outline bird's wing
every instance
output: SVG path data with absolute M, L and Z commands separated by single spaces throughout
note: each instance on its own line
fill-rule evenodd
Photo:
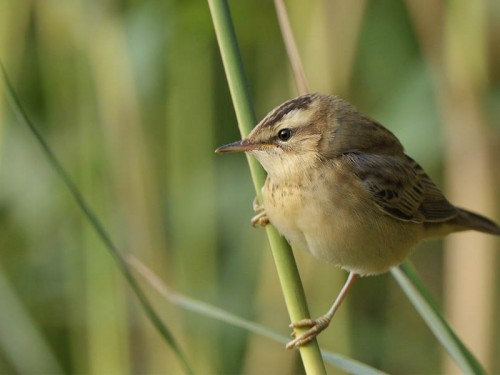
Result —
M 385 213 L 399 220 L 419 223 L 428 222 L 443 222 L 458 216 L 457 208 L 451 205 L 425 172 L 414 160 L 403 154 L 395 156 L 360 153 L 350 153 L 343 155 L 351 165 L 352 170 L 362 182 L 371 195 L 376 205 Z

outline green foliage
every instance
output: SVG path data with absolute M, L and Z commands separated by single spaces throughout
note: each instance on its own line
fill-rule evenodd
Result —
M 287 334 L 288 317 L 263 231 L 249 227 L 254 191 L 243 157 L 215 157 L 214 147 L 240 138 L 206 2 L 195 1 L 0 1 L 0 56 L 31 118 L 46 136 L 50 145 L 118 247 L 142 260 L 173 289 Z M 70 373 L 179 373 L 183 368 L 144 315 L 113 262 L 25 128 L 18 125 L 0 97 L 0 301 L 0 373 L 29 373 L 33 369 Z M 363 14 L 358 36 L 353 20 L 339 32 L 342 10 L 320 2 L 289 1 L 290 10 L 308 76 L 313 76 L 311 88 L 340 93 L 400 136 L 407 149 L 439 180 L 443 146 L 433 73 L 427 65 L 408 7 L 388 1 L 370 2 Z M 389 277 L 361 279 L 330 328 L 319 337 L 320 345 L 392 373 L 439 373 L 441 347 Z M 284 351 L 283 345 L 175 307 L 154 293 L 148 295 L 197 373 L 294 373 L 302 370 L 296 352 Z M 232 10 L 258 118 L 294 93 L 272 3 L 232 2 Z M 342 283 L 343 272 L 312 260 L 308 254 L 296 253 L 312 314 L 319 315 L 327 309 Z M 426 285 L 439 302 L 445 299 L 441 277 L 443 261 L 438 243 L 423 244 L 413 259 Z M 491 124 L 498 124 L 499 56 L 495 51 L 499 22 L 492 22 L 488 30 L 491 73 L 483 91 Z M 500 371 L 498 325 L 490 332 L 492 363 L 484 365 L 493 373 Z M 492 3 L 484 5 L 491 20 L 500 20 L 499 7 Z M 331 72 L 346 71 L 342 87 L 332 84 Z M 345 59 L 352 72 L 336 65 Z

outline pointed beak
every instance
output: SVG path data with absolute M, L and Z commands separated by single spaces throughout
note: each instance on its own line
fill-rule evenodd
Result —
M 243 140 L 235 142 L 229 144 L 218 147 L 215 151 L 215 153 L 223 153 L 244 152 L 251 151 L 256 149 L 260 147 L 262 145 L 258 144 L 255 144 L 251 143 L 247 140 Z

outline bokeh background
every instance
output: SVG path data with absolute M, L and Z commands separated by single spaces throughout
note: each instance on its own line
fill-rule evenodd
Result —
M 243 155 L 213 155 L 216 146 L 240 139 L 206 1 L 112 0 L 0 0 L 0 57 L 26 109 L 122 251 L 140 259 L 172 289 L 287 334 L 288 319 L 264 231 L 251 228 L 253 190 Z M 311 90 L 338 94 L 390 128 L 455 203 L 498 219 L 500 116 L 500 2 L 483 0 L 421 1 L 310 1 L 288 0 L 287 5 Z M 182 372 L 177 360 L 149 322 L 114 263 L 52 169 L 29 131 L 18 122 L 0 95 L 0 373 L 80 373 L 109 374 Z M 319 337 L 320 345 L 394 374 L 456 372 L 438 343 L 389 274 L 360 280 L 329 329 Z M 499 240 L 480 234 L 458 234 L 445 241 L 423 243 L 412 258 L 424 281 L 460 335 L 491 373 L 500 373 Z M 142 284 L 198 373 L 301 373 L 298 353 L 284 350 L 283 345 L 171 305 L 146 283 Z M 275 106 L 297 93 L 281 38 L 273 2 L 230 2 L 259 119 Z M 327 310 L 346 276 L 344 272 L 295 251 L 313 316 Z

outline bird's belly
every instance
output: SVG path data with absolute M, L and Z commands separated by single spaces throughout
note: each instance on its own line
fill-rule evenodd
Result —
M 267 214 L 271 222 L 284 237 L 293 245 L 309 252 L 322 261 L 333 263 L 345 269 L 362 275 L 377 274 L 385 272 L 391 267 L 399 264 L 405 259 L 420 240 L 423 229 L 420 224 L 402 222 L 385 215 L 374 208 L 367 207 L 365 202 L 360 202 L 355 199 L 349 199 L 336 202 L 320 200 L 321 194 L 314 194 L 310 195 L 301 193 L 299 197 L 293 197 L 293 192 L 288 192 L 287 204 L 268 197 L 264 193 L 264 202 Z
M 385 272 L 391 267 L 398 265 L 408 256 L 419 241 L 419 225 L 408 223 L 391 223 L 393 219 L 379 214 L 377 219 L 372 217 L 367 220 L 361 219 L 354 221 L 341 216 L 335 218 L 326 217 L 322 219 L 332 224 L 325 227 L 310 225 L 311 221 L 304 221 L 301 226 L 306 240 L 306 249 L 314 255 L 317 259 L 333 263 L 347 270 L 363 275 L 377 274 Z

